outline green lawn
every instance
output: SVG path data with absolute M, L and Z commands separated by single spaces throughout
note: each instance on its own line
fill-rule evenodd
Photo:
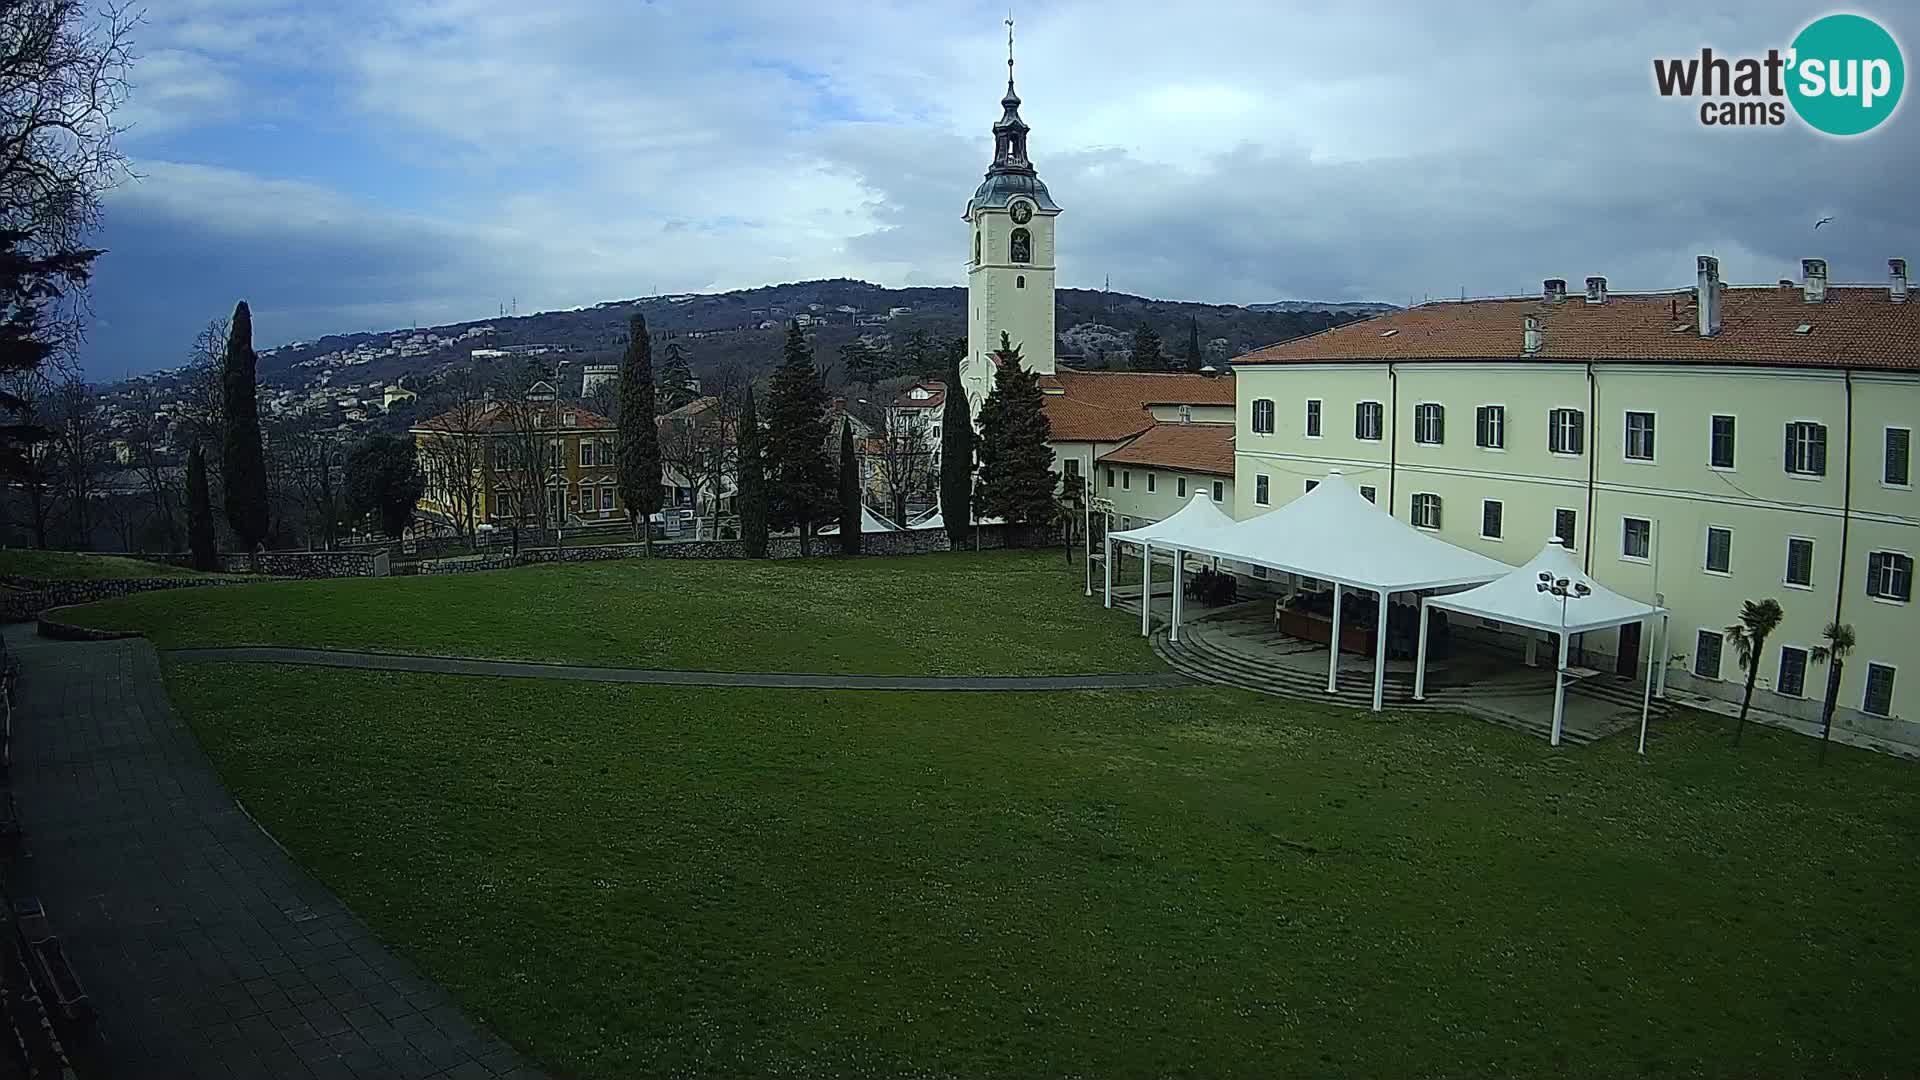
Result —
M 0 549 L 0 574 L 61 581 L 169 577 L 209 577 L 218 576 L 168 564 L 121 556 L 26 549 Z
M 169 688 L 237 795 L 306 864 L 479 1016 L 562 1075 L 1177 1076 L 1911 1076 L 1920 999 L 1920 788 L 1913 765 L 1839 747 L 1819 770 L 1812 741 L 1758 728 L 1736 752 L 1724 724 L 1703 720 L 1660 725 L 1644 762 L 1624 738 L 1569 752 L 1470 719 L 1375 717 L 1213 689 L 1006 696 L 674 689 L 172 662 Z M 607 567 L 579 575 L 539 572 L 418 585 L 393 619 L 332 612 L 294 587 L 276 597 L 276 626 L 318 619 L 317 640 L 360 617 L 377 636 L 470 589 L 552 597 L 553 612 L 590 602 L 598 585 L 629 593 L 548 633 L 673 596 L 649 584 L 661 568 Z M 785 630 L 746 612 L 736 641 Z M 828 563 L 823 597 L 843 589 Z
M 1161 669 L 1132 622 L 1083 597 L 1083 564 L 1068 571 L 1059 552 L 1029 551 L 763 562 L 634 559 L 439 576 L 273 583 L 242 588 L 143 594 L 68 610 L 64 618 L 91 627 L 143 630 L 162 648 L 214 645 L 288 645 L 706 670 L 957 674 L 1027 674 L 1148 671 Z

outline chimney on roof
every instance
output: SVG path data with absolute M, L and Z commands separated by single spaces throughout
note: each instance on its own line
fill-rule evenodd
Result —
M 1552 304 L 1562 303 L 1566 300 L 1567 283 L 1565 279 L 1555 278 L 1544 279 L 1543 286 L 1543 298 L 1545 302 Z
M 1586 280 L 1586 302 L 1590 304 L 1605 304 L 1607 300 L 1607 279 L 1603 276 L 1589 276 Z
M 1525 355 L 1534 355 L 1538 353 L 1542 344 L 1542 325 L 1540 317 L 1536 315 L 1526 315 L 1524 323 L 1523 351 Z
M 1819 303 L 1825 300 L 1828 278 L 1827 260 L 1815 258 L 1802 259 L 1802 266 L 1804 282 L 1803 297 L 1805 303 Z
M 1906 260 L 1899 258 L 1893 258 L 1888 261 L 1890 273 L 1890 301 L 1897 304 L 1906 302 L 1909 290 L 1908 285 Z
M 1705 338 L 1719 333 L 1721 321 L 1721 294 L 1718 259 L 1709 255 L 1699 255 L 1696 260 L 1697 270 L 1696 305 L 1699 335 Z

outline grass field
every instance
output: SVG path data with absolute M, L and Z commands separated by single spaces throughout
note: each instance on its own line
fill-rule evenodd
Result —
M 851 560 L 715 562 L 634 559 L 439 576 L 273 583 L 233 589 L 144 594 L 71 609 L 65 617 L 84 626 L 142 630 L 162 648 L 214 645 L 285 645 L 708 670 L 951 674 L 1030 674 L 1149 671 L 1161 667 L 1129 620 L 1109 614 L 1083 595 L 1083 566 L 1067 571 L 1058 551 L 965 553 Z
M 218 576 L 168 564 L 121 556 L 25 549 L 0 550 L 0 574 L 62 581 L 140 578 Z
M 1758 728 L 1736 752 L 1722 723 L 1662 724 L 1643 762 L 1624 738 L 1569 752 L 1468 719 L 1372 717 L 1214 689 L 1006 696 L 671 689 L 171 662 L 170 689 L 236 794 L 304 863 L 482 1018 L 561 1075 L 1176 1076 L 1911 1076 L 1913 1019 L 1920 1014 L 1920 791 L 1913 765 L 1838 747 L 1820 770 L 1810 741 Z M 631 577 L 531 573 L 457 583 L 570 606 L 611 580 L 645 591 L 651 567 Z M 285 625 L 329 616 L 291 589 Z M 413 613 L 452 594 L 410 593 Z

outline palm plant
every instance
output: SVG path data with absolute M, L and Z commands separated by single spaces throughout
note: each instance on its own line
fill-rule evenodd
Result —
M 1749 601 L 1744 602 L 1739 621 L 1726 627 L 1725 632 L 1740 665 L 1747 673 L 1743 698 L 1736 728 L 1734 744 L 1739 745 L 1750 708 L 1759 666 L 1767 638 L 1777 629 L 1785 614 L 1776 600 L 1770 598 L 1759 602 Z
M 1822 707 L 1822 737 L 1819 761 L 1824 764 L 1844 663 L 1857 644 L 1854 630 L 1850 624 L 1829 622 L 1822 633 L 1825 643 L 1810 650 L 1809 657 L 1813 662 L 1829 664 L 1828 679 Z

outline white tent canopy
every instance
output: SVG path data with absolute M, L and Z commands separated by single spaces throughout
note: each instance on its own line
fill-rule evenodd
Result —
M 907 526 L 907 530 L 936 530 L 945 528 L 943 511 L 937 506 L 932 512 L 920 519 L 913 521 Z M 997 517 L 981 517 L 975 516 L 973 525 L 995 525 L 1004 524 L 1004 519 Z
M 863 534 L 900 531 L 900 526 L 875 513 L 862 503 L 861 530 Z M 815 535 L 837 535 L 841 529 L 837 523 L 817 530 Z
M 1379 711 L 1383 702 L 1390 595 L 1395 592 L 1483 584 L 1507 574 L 1508 565 L 1448 543 L 1400 521 L 1366 498 L 1335 469 L 1311 491 L 1278 509 L 1245 521 L 1219 523 L 1225 514 L 1208 515 L 1195 509 L 1198 498 L 1174 515 L 1151 526 L 1109 535 L 1108 563 L 1111 567 L 1111 541 L 1138 542 L 1147 550 L 1142 585 L 1142 634 L 1150 630 L 1151 584 L 1151 548 L 1160 547 L 1266 567 L 1335 583 L 1329 654 L 1329 693 L 1337 689 L 1339 630 L 1344 587 L 1373 591 L 1378 597 L 1374 675 L 1374 710 Z M 1181 587 L 1176 574 L 1169 637 L 1178 641 Z M 1108 606 L 1111 602 L 1111 573 L 1109 569 Z
M 1114 541 L 1132 543 L 1150 543 L 1157 546 L 1174 547 L 1191 550 L 1194 543 L 1238 524 L 1234 519 L 1220 509 L 1207 492 L 1196 492 L 1186 505 L 1165 519 L 1138 528 L 1110 533 Z
M 1551 743 L 1560 743 L 1569 635 L 1660 619 L 1664 623 L 1665 609 L 1616 593 L 1586 576 L 1571 551 L 1554 538 L 1529 562 L 1490 582 L 1462 592 L 1423 599 L 1416 673 L 1415 699 L 1424 698 L 1428 626 L 1424 611 L 1433 607 L 1560 635 Z M 1643 733 L 1655 672 L 1661 665 L 1650 661 L 1642 717 Z M 1664 652 L 1665 632 L 1659 642 Z

